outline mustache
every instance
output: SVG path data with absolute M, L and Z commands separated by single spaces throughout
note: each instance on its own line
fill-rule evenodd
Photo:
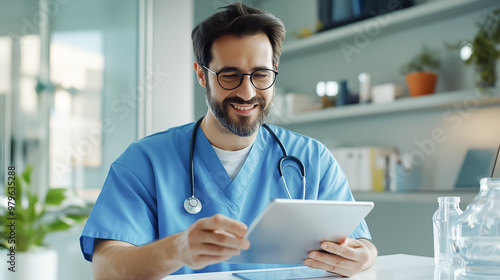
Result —
M 225 98 L 222 105 L 224 106 L 227 105 L 231 103 L 244 104 L 255 104 L 262 105 L 264 108 L 266 104 L 266 103 L 265 99 L 261 97 L 256 96 L 249 100 L 243 100 L 242 98 L 236 96 Z

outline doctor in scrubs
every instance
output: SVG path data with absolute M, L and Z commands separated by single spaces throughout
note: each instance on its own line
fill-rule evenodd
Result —
M 190 273 L 277 267 L 278 265 L 225 263 L 229 258 L 252 246 L 244 237 L 247 227 L 273 198 L 290 198 L 320 200 L 354 200 L 344 174 L 329 150 L 317 140 L 274 126 L 264 128 L 263 123 L 272 105 L 275 81 L 278 73 L 278 62 L 286 30 L 281 21 L 272 15 L 236 2 L 224 8 L 195 27 L 192 34 L 195 57 L 194 67 L 199 84 L 206 89 L 207 113 L 197 125 L 191 123 L 148 136 L 131 144 L 112 165 L 99 197 L 80 237 L 81 248 L 85 258 L 93 263 L 94 279 L 160 279 L 168 275 Z M 364 220 L 344 242 L 324 241 L 320 245 L 323 250 L 311 252 L 303 263 L 307 266 L 347 276 L 351 276 L 372 266 L 377 256 L 377 250 L 373 244 L 366 224 Z M 277 167 L 284 151 L 278 142 L 282 143 L 287 152 L 298 160 L 287 159 L 283 166 L 283 181 Z M 305 185 L 302 180 L 299 161 L 304 165 L 306 176 Z

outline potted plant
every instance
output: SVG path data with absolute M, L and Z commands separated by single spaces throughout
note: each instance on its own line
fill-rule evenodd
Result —
M 479 29 L 472 42 L 465 45 L 461 52 L 462 53 L 467 53 L 471 56 L 462 57 L 466 64 L 474 64 L 478 75 L 476 81 L 476 87 L 482 89 L 494 87 L 497 81 L 496 67 L 496 63 L 500 56 L 500 50 L 497 48 L 500 43 L 500 8 L 488 13 L 477 25 Z
M 429 70 L 437 70 L 440 66 L 439 52 L 430 48 L 424 44 L 420 53 L 416 55 L 406 64 L 402 66 L 400 70 L 401 74 L 405 75 L 410 94 L 413 97 L 431 94 L 434 93 L 437 80 L 437 75 Z
M 85 203 L 69 202 L 68 189 L 60 188 L 52 188 L 47 191 L 44 200 L 40 200 L 38 195 L 33 192 L 31 178 L 32 166 L 28 166 L 24 172 L 20 175 L 13 173 L 9 177 L 5 190 L 7 204 L 2 203 L 0 210 L 0 216 L 2 223 L 0 227 L 0 249 L 7 251 L 7 267 L 6 271 L 7 279 L 56 279 L 57 269 L 57 253 L 53 250 L 47 249 L 43 241 L 48 233 L 66 230 L 82 222 L 87 218 L 92 206 Z

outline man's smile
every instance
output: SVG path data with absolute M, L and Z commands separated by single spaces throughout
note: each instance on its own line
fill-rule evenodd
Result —
M 230 104 L 230 106 L 234 108 L 237 113 L 247 115 L 253 112 L 254 111 L 253 109 L 258 107 L 258 104 L 248 105 L 244 105 Z

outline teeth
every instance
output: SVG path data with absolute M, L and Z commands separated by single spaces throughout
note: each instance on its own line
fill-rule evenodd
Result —
M 235 105 L 233 105 L 234 107 L 235 108 L 239 110 L 243 110 L 244 111 L 249 110 L 253 108 L 254 108 L 254 106 L 248 107 L 243 107 Z

